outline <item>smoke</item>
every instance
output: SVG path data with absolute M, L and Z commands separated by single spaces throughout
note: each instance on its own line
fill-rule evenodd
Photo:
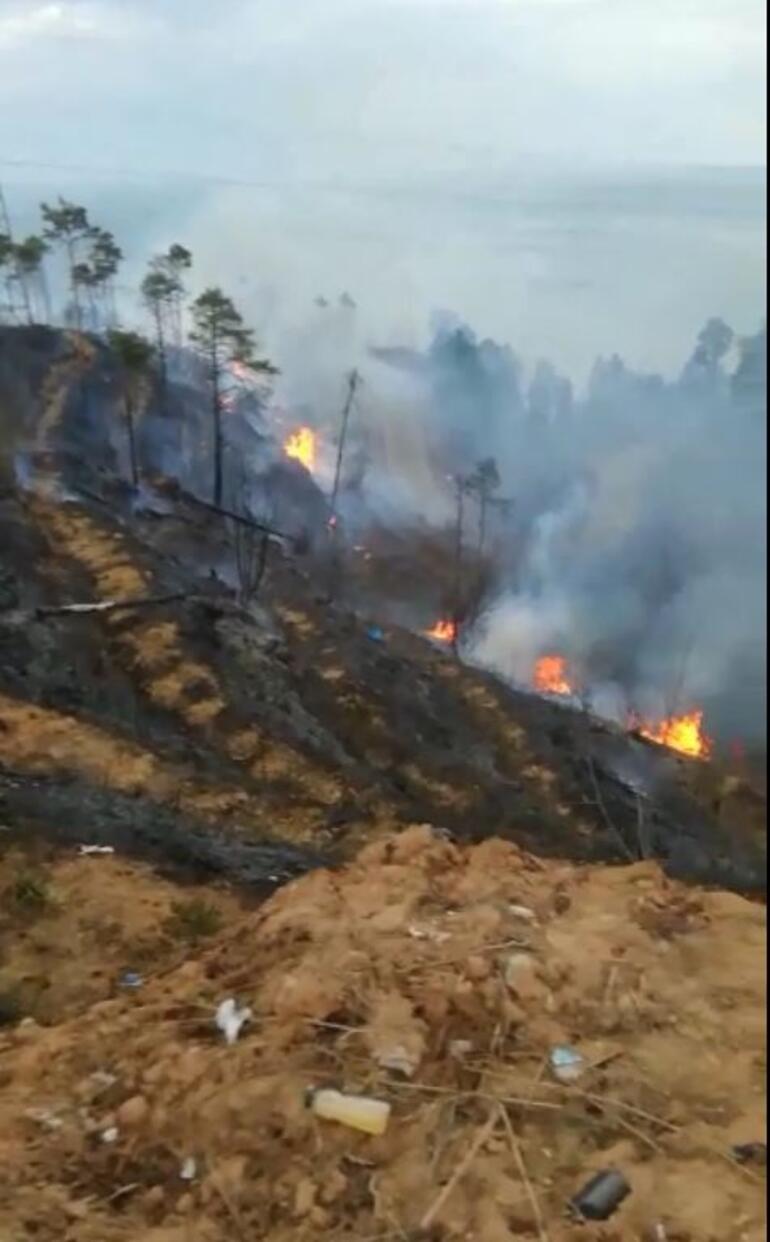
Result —
M 765 736 L 765 590 L 766 332 L 738 340 L 720 319 L 707 322 L 673 378 L 631 370 L 617 355 L 598 359 L 582 394 L 546 359 L 527 367 L 510 346 L 478 336 L 450 311 L 434 314 L 427 345 L 369 346 L 356 309 L 331 300 L 305 318 L 305 327 L 282 333 L 279 403 L 307 416 L 330 445 L 337 434 L 346 370 L 357 365 L 363 380 L 351 423 L 346 461 L 359 463 L 357 489 L 342 489 L 342 513 L 350 525 L 449 526 L 455 510 L 451 478 L 493 458 L 501 480 L 494 498 L 513 502 L 507 517 L 490 516 L 490 544 L 501 567 L 502 585 L 468 656 L 520 684 L 529 684 L 538 656 L 557 651 L 568 659 L 574 683 L 600 713 L 623 721 L 632 712 L 655 718 L 698 706 L 705 710 L 707 728 L 718 741 L 761 742 Z
M 501 480 L 495 496 L 512 500 L 512 514 L 498 521 L 490 537 L 504 583 L 469 656 L 514 681 L 529 686 L 535 661 L 543 653 L 558 652 L 567 658 L 574 683 L 600 713 L 621 720 L 633 711 L 653 718 L 702 706 L 709 730 L 718 741 L 765 739 L 765 586 L 766 338 L 764 330 L 739 342 L 721 320 L 709 320 L 674 380 L 630 370 L 618 356 L 597 360 L 585 393 L 575 396 L 571 383 L 545 360 L 528 370 L 509 346 L 477 338 L 471 329 L 445 311 L 433 319 L 433 337 L 423 351 L 404 346 L 361 350 L 363 336 L 351 329 L 346 356 L 362 365 L 364 381 L 351 444 L 367 446 L 363 488 L 365 520 L 407 525 L 420 518 L 433 525 L 448 525 L 454 509 L 450 479 L 493 457 Z M 296 359 L 307 394 L 321 391 L 306 342 Z M 319 365 L 326 368 L 327 350 L 320 348 Z
M 667 383 L 659 377 L 633 375 L 618 359 L 597 366 L 587 395 L 570 408 L 551 409 L 545 421 L 530 396 L 527 418 L 532 439 L 528 449 L 521 434 L 522 416 L 513 414 L 511 432 L 499 446 L 506 488 L 524 501 L 518 519 L 524 530 L 523 550 L 512 585 L 495 604 L 473 657 L 524 683 L 538 654 L 557 650 L 569 659 L 576 680 L 605 712 L 625 719 L 630 709 L 656 717 L 699 704 L 706 709 L 709 728 L 718 739 L 762 740 L 765 735 L 766 612 L 765 585 L 766 344 L 764 330 L 744 343 L 732 380 L 722 366 L 727 349 L 708 357 L 708 339 L 719 335 L 716 320 L 705 328 L 679 380 Z M 493 452 L 492 442 L 475 443 L 476 452 Z

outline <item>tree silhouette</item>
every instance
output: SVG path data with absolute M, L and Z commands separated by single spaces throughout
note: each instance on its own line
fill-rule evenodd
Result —
M 39 235 L 30 235 L 21 242 L 14 245 L 14 256 L 19 279 L 27 283 L 27 298 L 30 311 L 30 321 L 34 319 L 35 306 L 32 292 L 37 293 L 37 300 L 43 304 L 43 319 L 50 320 L 50 305 L 48 291 L 43 264 L 43 260 L 50 247 Z
M 153 320 L 162 389 L 165 393 L 167 382 L 167 344 L 170 335 L 176 344 L 181 346 L 181 314 L 185 289 L 181 274 L 192 266 L 192 254 L 184 246 L 174 243 L 165 254 L 156 256 L 150 261 L 149 270 L 141 285 L 142 298 Z
M 148 382 L 154 351 L 151 343 L 137 333 L 129 331 L 111 330 L 108 339 L 110 347 L 119 367 L 123 404 L 123 410 L 128 442 L 131 480 L 134 487 L 139 486 L 140 476 L 136 440 L 135 416 L 143 385 Z
M 0 233 L 0 270 L 5 288 L 7 301 L 7 310 L 12 313 L 15 271 L 14 245 L 10 236 L 4 233 Z
M 89 281 L 84 279 L 83 265 L 80 255 L 81 245 L 93 236 L 93 230 L 85 208 L 59 197 L 57 206 L 41 203 L 41 212 L 44 224 L 43 239 L 61 247 L 66 253 L 70 277 L 70 284 L 74 306 L 76 327 L 82 328 L 82 311 L 80 299 L 80 290 L 84 287 L 89 287 Z M 77 274 L 75 269 L 81 269 Z
M 236 362 L 268 375 L 276 374 L 277 370 L 268 361 L 256 359 L 254 333 L 243 326 L 243 320 L 233 303 L 218 287 L 207 288 L 192 305 L 193 328 L 190 337 L 205 365 L 210 386 L 213 433 L 213 479 L 212 496 L 214 505 L 221 506 L 223 494 L 223 456 L 224 442 L 222 422 L 224 375 L 227 365 Z
M 89 263 L 92 275 L 91 280 L 92 288 L 101 295 L 104 317 L 108 325 L 113 325 L 116 317 L 114 299 L 114 278 L 124 255 L 115 241 L 113 234 L 103 229 L 95 228 L 92 232 L 92 243 L 89 256 Z
M 490 502 L 494 493 L 500 486 L 500 477 L 496 462 L 492 457 L 480 461 L 468 481 L 469 491 L 477 497 L 479 508 L 478 553 L 483 553 L 486 537 L 487 515 Z

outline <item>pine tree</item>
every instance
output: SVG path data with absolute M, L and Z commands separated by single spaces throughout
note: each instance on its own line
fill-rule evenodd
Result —
M 208 288 L 197 298 L 192 307 L 193 329 L 189 335 L 205 364 L 210 385 L 213 432 L 213 480 L 212 495 L 214 504 L 221 507 L 223 495 L 223 461 L 224 441 L 222 423 L 223 384 L 225 369 L 230 363 L 236 362 L 266 374 L 277 374 L 276 369 L 268 361 L 256 359 L 254 335 L 252 331 L 244 327 L 243 320 L 233 303 L 219 288 Z
M 41 212 L 44 224 L 43 239 L 63 248 L 66 253 L 70 277 L 70 285 L 73 299 L 76 325 L 78 329 L 82 329 L 82 310 L 80 298 L 81 289 L 91 287 L 89 278 L 85 278 L 85 265 L 81 258 L 81 245 L 93 236 L 93 230 L 85 208 L 59 197 L 57 206 L 41 203 Z
M 118 363 L 120 371 L 124 419 L 127 433 L 131 479 L 133 486 L 138 487 L 140 477 L 136 438 L 135 416 L 142 386 L 148 381 L 154 352 L 152 345 L 143 337 L 136 332 L 113 330 L 109 334 L 109 345 Z

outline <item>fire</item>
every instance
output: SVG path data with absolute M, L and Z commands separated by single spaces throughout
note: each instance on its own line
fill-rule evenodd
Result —
M 536 661 L 533 676 L 533 686 L 539 693 L 557 695 L 569 695 L 573 693 L 573 688 L 568 677 L 568 668 L 566 659 L 560 655 L 549 654 L 541 657 Z
M 635 720 L 632 725 L 641 736 L 691 757 L 707 758 L 711 752 L 712 743 L 703 730 L 703 712 L 698 709 L 679 716 L 673 716 L 656 723 L 642 720 Z
M 316 435 L 310 427 L 303 426 L 290 434 L 283 445 L 284 451 L 288 457 L 298 461 L 310 472 L 314 469 L 316 457 Z
M 439 641 L 449 643 L 453 642 L 456 637 L 457 631 L 456 624 L 450 620 L 439 620 L 433 627 L 425 632 L 426 637 Z

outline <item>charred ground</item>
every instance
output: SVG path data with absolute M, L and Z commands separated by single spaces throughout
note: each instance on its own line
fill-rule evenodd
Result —
M 13 835 L 33 828 L 52 840 L 86 839 L 119 845 L 122 850 L 268 886 L 323 859 L 336 860 L 379 833 L 414 822 L 431 822 L 468 841 L 499 835 L 544 855 L 617 861 L 660 856 L 674 873 L 754 892 L 762 888 L 761 800 L 746 781 L 681 759 L 581 713 L 514 690 L 407 630 L 387 625 L 381 635 L 344 600 L 374 598 L 371 563 L 350 571 L 342 598 L 329 601 L 322 557 L 272 545 L 258 603 L 242 608 L 225 582 L 233 561 L 230 526 L 176 485 L 146 486 L 142 504 L 116 474 L 110 357 L 101 344 L 81 335 L 20 329 L 3 335 L 2 611 L 0 615 L 0 714 L 4 818 Z M 45 611 L 77 602 L 142 601 L 151 596 L 171 601 L 94 613 L 54 615 Z M 413 570 L 424 579 L 424 557 Z M 403 546 L 398 567 L 408 573 Z

